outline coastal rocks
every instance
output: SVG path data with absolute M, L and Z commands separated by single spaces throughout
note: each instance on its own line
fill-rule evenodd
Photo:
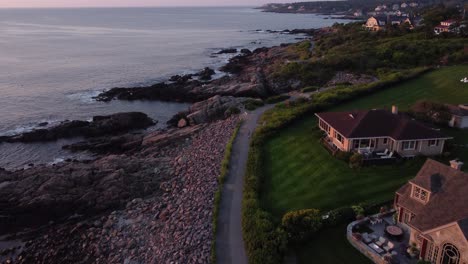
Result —
M 37 215 L 44 220 L 57 218 L 74 214 L 88 214 L 103 211 L 124 204 L 126 200 L 136 197 L 142 197 L 159 192 L 159 183 L 167 173 L 161 173 L 155 176 L 153 172 L 155 166 L 163 168 L 168 166 L 157 161 L 147 162 L 146 160 L 124 155 L 110 155 L 92 162 L 74 162 L 58 164 L 52 167 L 44 166 L 38 166 L 29 169 L 12 172 L 0 172 L 0 182 L 8 182 L 8 185 L 0 186 L 0 195 L 1 215 L 13 215 L 16 219 L 26 221 L 31 215 Z
M 102 137 L 94 139 L 87 141 L 78 142 L 73 144 L 63 146 L 63 148 L 74 152 L 81 151 L 87 151 L 98 154 L 116 154 L 123 153 L 130 150 L 134 149 L 140 146 L 144 135 L 126 134 L 121 136 L 107 137 Z
M 188 124 L 187 120 L 184 118 L 182 118 L 178 121 L 177 126 L 179 128 L 183 128 L 187 126 Z
M 115 99 L 128 101 L 141 100 L 156 100 L 167 101 L 190 102 L 195 102 L 209 98 L 213 94 L 196 93 L 192 91 L 197 87 L 201 87 L 203 83 L 199 81 L 183 77 L 178 77 L 172 80 L 176 81 L 172 83 L 159 83 L 146 87 L 122 88 L 113 88 L 100 94 L 96 97 L 94 99 L 98 101 L 108 102 Z
M 237 49 L 233 48 L 229 48 L 227 49 L 223 49 L 218 52 L 214 53 L 217 54 L 230 54 L 237 53 Z
M 213 233 L 212 218 L 214 195 L 218 187 L 218 178 L 226 144 L 231 136 L 238 121 L 237 117 L 203 126 L 187 140 L 179 143 L 180 148 L 172 145 L 149 152 L 137 152 L 130 156 L 134 159 L 144 159 L 149 173 L 155 177 L 169 168 L 170 177 L 161 178 L 156 192 L 149 196 L 135 196 L 125 199 L 125 204 L 118 210 L 97 215 L 84 220 L 72 222 L 52 224 L 40 230 L 26 242 L 23 250 L 13 259 L 13 263 L 188 263 L 209 263 Z M 126 173 L 135 173 L 141 170 L 141 162 L 131 167 L 117 169 L 116 173 L 124 169 Z M 123 162 L 116 160 L 101 160 L 103 166 Z M 138 179 L 129 178 L 124 184 L 130 184 L 134 181 L 146 185 Z M 150 150 L 154 145 L 149 141 L 143 150 Z M 165 166 L 154 166 L 154 161 L 164 162 Z M 124 163 L 129 166 L 134 160 Z
M 212 79 L 212 77 L 215 73 L 216 72 L 212 69 L 208 67 L 207 67 L 195 75 L 199 77 L 199 80 L 206 81 L 208 81 Z
M 143 129 L 155 124 L 153 120 L 143 113 L 137 112 L 131 112 L 129 113 L 119 113 L 107 116 L 95 116 L 91 122 L 85 121 L 66 121 L 56 126 L 45 129 L 38 129 L 15 136 L 6 137 L 2 137 L 0 141 L 15 142 L 27 142 L 50 141 L 62 138 L 81 137 L 97 137 L 107 135 L 113 135 L 126 132 L 135 129 Z
M 243 50 L 242 54 L 235 56 L 230 59 L 228 63 L 219 69 L 219 70 L 230 74 L 217 79 L 208 81 L 209 76 L 215 72 L 210 69 L 206 69 L 199 73 L 199 81 L 191 78 L 195 75 L 173 77 L 169 83 L 164 82 L 155 84 L 147 87 L 123 88 L 114 88 L 100 94 L 95 99 L 99 101 L 108 101 L 116 99 L 121 100 L 159 100 L 168 101 L 189 102 L 193 103 L 206 100 L 216 95 L 240 97 L 266 98 L 270 96 L 284 93 L 302 87 L 301 83 L 297 84 L 297 80 L 291 83 L 276 79 L 278 67 L 286 61 L 290 61 L 298 59 L 289 50 L 289 45 L 285 44 L 278 47 L 266 48 L 260 48 L 253 51 Z M 171 121 L 175 127 L 180 119 Z

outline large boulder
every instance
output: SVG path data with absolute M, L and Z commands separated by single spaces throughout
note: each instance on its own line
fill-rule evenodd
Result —
M 229 109 L 235 108 L 239 109 L 242 108 L 242 103 L 248 98 L 240 98 L 229 96 L 221 96 L 217 95 L 204 101 L 193 104 L 189 109 L 189 113 L 186 117 L 191 125 L 204 123 L 211 122 L 215 120 L 223 119 L 228 117 L 227 113 Z

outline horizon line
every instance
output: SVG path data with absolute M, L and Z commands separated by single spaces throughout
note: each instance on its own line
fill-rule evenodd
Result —
M 163 5 L 159 6 L 155 5 L 150 5 L 134 6 L 128 5 L 130 6 L 68 6 L 70 7 L 62 6 L 55 6 L 33 7 L 20 7 L 22 6 L 14 7 L 0 7 L 0 9 L 79 9 L 84 8 L 82 9 L 97 8 L 183 8 L 181 7 L 188 8 L 195 8 L 218 7 L 259 7 L 262 5 L 193 5 L 195 6 L 187 5 L 173 5 L 175 6 Z

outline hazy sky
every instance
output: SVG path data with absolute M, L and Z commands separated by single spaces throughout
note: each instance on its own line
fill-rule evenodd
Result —
M 290 2 L 293 0 L 0 0 L 0 8 L 5 7 L 78 7 L 83 6 L 87 7 L 106 6 L 184 6 L 218 6 L 222 5 L 226 6 L 241 5 L 261 5 L 267 3 L 278 2 L 276 3 Z

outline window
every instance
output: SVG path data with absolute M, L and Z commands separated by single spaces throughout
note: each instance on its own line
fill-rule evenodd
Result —
M 438 146 L 439 144 L 439 140 L 429 140 L 428 142 L 428 146 L 433 147 Z
M 453 245 L 449 243 L 448 243 L 444 245 L 441 258 L 441 264 L 459 264 L 460 258 L 460 254 L 457 248 Z
M 386 145 L 388 144 L 388 138 L 384 138 L 383 140 L 383 144 Z
M 413 219 L 415 215 L 414 214 L 410 212 L 405 210 L 403 213 L 403 222 L 406 223 L 410 223 L 412 219 Z
M 353 147 L 354 149 L 358 149 L 360 144 L 360 140 L 353 140 Z
M 329 125 L 322 120 L 320 120 L 319 123 L 320 128 L 325 131 L 329 134 L 330 133 L 330 129 Z
M 363 139 L 361 140 L 360 141 L 360 148 L 366 148 L 370 147 L 370 140 L 368 139 Z
M 428 252 L 426 257 L 430 262 L 435 263 L 437 262 L 439 247 L 437 247 L 434 243 L 430 243 Z
M 405 150 L 415 150 L 416 148 L 416 141 L 404 141 L 402 144 L 402 149 Z
M 422 189 L 422 188 L 415 186 L 413 186 L 413 191 L 412 196 L 417 199 L 423 202 L 426 202 L 428 198 L 429 194 L 427 191 Z
M 343 144 L 344 142 L 344 137 L 340 134 L 338 132 L 334 131 L 334 136 L 337 140 Z

